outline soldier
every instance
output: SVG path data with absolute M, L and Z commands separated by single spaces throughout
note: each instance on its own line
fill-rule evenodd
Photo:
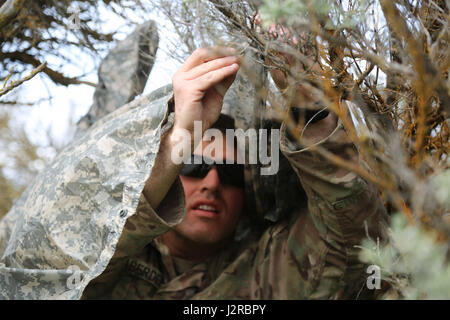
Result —
M 198 49 L 190 56 L 173 78 L 173 94 L 165 89 L 131 103 L 100 120 L 75 143 L 65 149 L 28 189 L 0 224 L 0 291 L 3 298 L 43 299 L 50 298 L 177 299 L 286 299 L 355 298 L 364 287 L 364 266 L 358 260 L 356 247 L 367 233 L 374 238 L 380 233 L 380 224 L 386 216 L 376 188 L 353 173 L 335 166 L 308 148 L 301 147 L 289 135 L 285 124 L 281 125 L 280 148 L 293 168 L 308 197 L 308 206 L 299 206 L 261 234 L 253 233 L 241 241 L 233 241 L 233 234 L 241 221 L 246 218 L 242 180 L 242 166 L 235 164 L 217 164 L 224 159 L 235 160 L 234 148 L 227 148 L 231 141 L 221 141 L 224 151 L 214 153 L 214 163 L 175 164 L 172 157 L 174 148 L 179 146 L 176 132 L 188 132 L 194 137 L 194 121 L 201 121 L 203 132 L 212 126 L 223 130 L 230 128 L 225 117 L 220 117 L 223 97 L 239 69 L 239 58 L 234 50 L 229 48 L 215 48 L 218 50 Z M 312 144 L 320 144 L 334 154 L 358 161 L 358 156 L 335 114 L 329 112 L 324 118 L 308 125 L 302 135 Z M 211 143 L 193 144 L 194 139 L 187 141 L 190 153 L 201 156 Z M 281 86 L 283 79 L 273 75 L 276 84 Z M 308 94 L 299 88 L 298 95 Z
M 172 157 L 175 146 L 180 143 L 175 137 L 177 130 L 188 132 L 190 137 L 194 137 L 194 121 L 201 121 L 203 132 L 212 126 L 223 131 L 231 126 L 223 125 L 225 117 L 220 115 L 223 97 L 239 68 L 239 60 L 232 48 L 196 50 L 173 77 L 174 99 L 168 102 L 174 114 L 173 126 L 163 135 L 151 174 L 142 192 L 147 203 L 136 217 L 131 217 L 125 226 L 129 243 L 118 248 L 123 253 L 135 246 L 133 233 L 147 234 L 149 242 L 145 249 L 121 264 L 113 258 L 108 270 L 87 287 L 84 297 L 179 299 L 183 298 L 260 299 L 340 298 L 356 297 L 363 288 L 362 266 L 358 261 L 355 248 L 365 234 L 364 221 L 370 227 L 372 236 L 378 234 L 378 223 L 383 220 L 384 210 L 378 198 L 376 189 L 352 173 L 332 166 L 324 159 L 305 149 L 299 149 L 287 134 L 286 127 L 282 125 L 281 148 L 298 175 L 309 197 L 310 208 L 300 208 L 287 219 L 276 224 L 259 237 L 251 237 L 242 243 L 233 243 L 233 234 L 240 220 L 244 218 L 243 166 L 238 164 L 217 164 L 195 163 L 193 158 L 190 164 L 175 164 Z M 329 112 L 326 117 L 309 125 L 302 135 L 313 144 L 318 143 L 328 145 L 335 154 L 346 153 L 350 144 L 334 113 Z M 193 155 L 201 157 L 205 150 L 216 144 L 214 162 L 233 162 L 236 158 L 236 149 L 226 147 L 231 143 L 226 141 L 203 142 L 197 146 L 189 139 L 189 148 L 195 148 Z M 151 230 L 161 224 L 168 224 L 167 232 L 150 236 Z M 146 230 L 143 224 L 145 218 L 154 225 Z M 284 79 L 273 77 L 278 85 Z M 356 152 L 347 156 L 357 158 Z M 223 153 L 217 152 L 223 146 Z M 178 185 L 178 190 L 170 189 Z

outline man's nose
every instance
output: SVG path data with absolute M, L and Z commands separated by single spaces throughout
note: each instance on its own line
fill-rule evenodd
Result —
M 203 178 L 201 182 L 201 186 L 202 190 L 206 189 L 213 190 L 217 190 L 220 186 L 220 180 L 218 172 L 216 167 L 214 165 L 214 167 L 210 169 L 207 175 Z

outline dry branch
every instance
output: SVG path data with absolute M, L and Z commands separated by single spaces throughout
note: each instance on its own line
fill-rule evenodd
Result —
M 26 81 L 30 80 L 31 79 L 37 74 L 45 69 L 47 62 L 44 62 L 36 68 L 32 70 L 32 72 L 27 76 L 22 79 L 15 81 L 11 83 L 6 87 L 0 90 L 0 97 L 6 94 Z
M 45 65 L 43 72 L 46 74 L 56 83 L 67 86 L 73 84 L 86 84 L 91 86 L 96 87 L 96 84 L 88 81 L 82 80 L 77 79 L 79 78 L 72 78 L 64 76 L 63 74 L 50 68 Z M 12 52 L 10 53 L 0 53 L 0 58 L 2 59 L 6 58 L 12 61 L 17 61 L 24 62 L 31 65 L 36 68 L 40 66 L 42 63 L 32 55 L 27 53 L 21 52 Z

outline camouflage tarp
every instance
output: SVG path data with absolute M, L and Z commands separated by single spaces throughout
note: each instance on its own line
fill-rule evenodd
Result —
M 161 130 L 160 124 L 165 114 L 165 102 L 171 95 L 155 94 L 153 102 L 146 96 L 121 108 L 100 120 L 84 135 L 63 150 L 48 167 L 38 175 L 0 223 L 0 299 L 80 299 L 84 287 L 104 270 L 113 254 L 127 217 L 135 212 L 144 183 L 148 178 L 158 149 Z M 68 279 L 78 267 L 81 271 L 80 285 L 71 289 L 67 284 Z
M 98 83 L 94 95 L 94 102 L 87 114 L 78 122 L 78 135 L 82 133 L 95 122 L 99 119 L 131 101 L 144 90 L 148 78 L 154 63 L 159 41 L 156 23 L 150 20 L 140 25 L 123 41 L 119 41 L 103 60 L 98 71 Z

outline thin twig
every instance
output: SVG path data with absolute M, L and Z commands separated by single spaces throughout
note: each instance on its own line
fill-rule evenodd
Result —
M 41 64 L 41 65 L 34 69 L 32 71 L 29 75 L 19 80 L 13 82 L 8 86 L 5 88 L 0 90 L 0 96 L 2 96 L 6 94 L 26 81 L 30 80 L 31 79 L 37 74 L 42 71 L 46 67 L 47 63 L 48 62 L 45 62 Z

